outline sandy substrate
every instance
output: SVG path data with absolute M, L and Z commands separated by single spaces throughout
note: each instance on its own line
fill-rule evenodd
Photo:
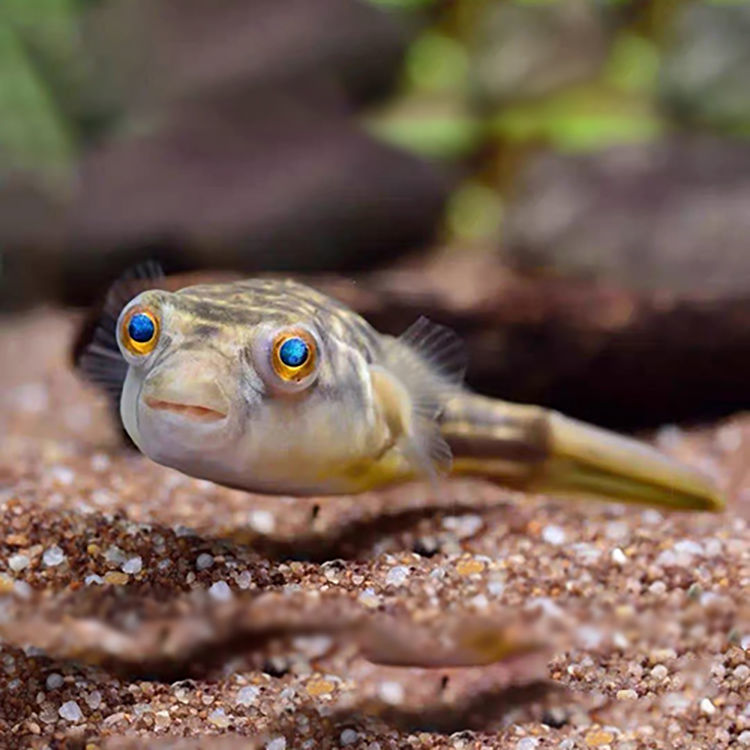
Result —
M 739 416 L 713 428 L 690 432 L 665 427 L 656 438 L 663 449 L 711 473 L 732 497 L 732 506 L 723 516 L 686 516 L 607 504 L 574 503 L 522 496 L 479 483 L 456 482 L 436 501 L 429 487 L 415 486 L 353 498 L 267 498 L 231 491 L 182 476 L 121 448 L 104 400 L 78 382 L 65 361 L 74 322 L 61 314 L 39 313 L 0 324 L 0 637 L 0 731 L 3 747 L 368 748 L 697 748 L 750 747 L 750 494 L 750 417 Z M 498 637 L 473 638 L 486 623 L 497 623 L 509 650 L 525 650 L 495 664 L 459 666 L 467 660 L 490 662 L 500 654 Z

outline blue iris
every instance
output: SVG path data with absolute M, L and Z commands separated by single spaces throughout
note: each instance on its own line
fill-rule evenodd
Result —
M 152 319 L 147 315 L 143 313 L 137 313 L 131 319 L 128 326 L 128 334 L 132 340 L 141 343 L 146 343 L 152 340 L 155 334 L 155 325 Z
M 309 348 L 303 339 L 296 337 L 291 337 L 284 342 L 279 350 L 279 356 L 282 363 L 289 367 L 300 367 L 306 362 L 309 356 Z

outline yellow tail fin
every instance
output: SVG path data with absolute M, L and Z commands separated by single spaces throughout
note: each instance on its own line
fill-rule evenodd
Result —
M 644 443 L 537 407 L 512 404 L 471 394 L 462 394 L 448 404 L 441 429 L 454 454 L 453 472 L 459 474 L 480 476 L 520 489 L 567 496 L 591 496 L 682 510 L 718 511 L 724 507 L 725 501 L 718 489 L 701 473 L 666 456 Z

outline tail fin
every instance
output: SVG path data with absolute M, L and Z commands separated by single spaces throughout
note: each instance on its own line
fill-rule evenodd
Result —
M 568 496 L 591 496 L 682 510 L 720 511 L 726 503 L 717 488 L 702 474 L 669 458 L 646 444 L 537 407 L 512 404 L 466 393 L 449 402 L 442 424 L 442 431 L 454 454 L 453 473 L 480 476 L 519 489 Z

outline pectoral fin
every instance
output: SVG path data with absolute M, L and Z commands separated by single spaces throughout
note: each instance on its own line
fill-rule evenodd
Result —
M 373 365 L 370 369 L 372 385 L 376 403 L 386 423 L 392 441 L 415 475 L 429 477 L 434 483 L 438 476 L 450 470 L 452 459 L 450 448 L 441 432 L 439 420 L 444 405 L 451 394 L 458 391 L 465 370 L 466 358 L 462 343 L 453 332 L 422 317 L 399 338 L 383 337 L 384 365 Z
M 436 421 L 421 413 L 416 409 L 409 393 L 399 380 L 385 369 L 375 366 L 371 367 L 371 380 L 376 403 L 383 418 L 389 435 L 389 445 L 400 450 L 415 475 L 426 476 L 433 480 L 440 474 L 448 473 L 451 465 L 451 453 Z

